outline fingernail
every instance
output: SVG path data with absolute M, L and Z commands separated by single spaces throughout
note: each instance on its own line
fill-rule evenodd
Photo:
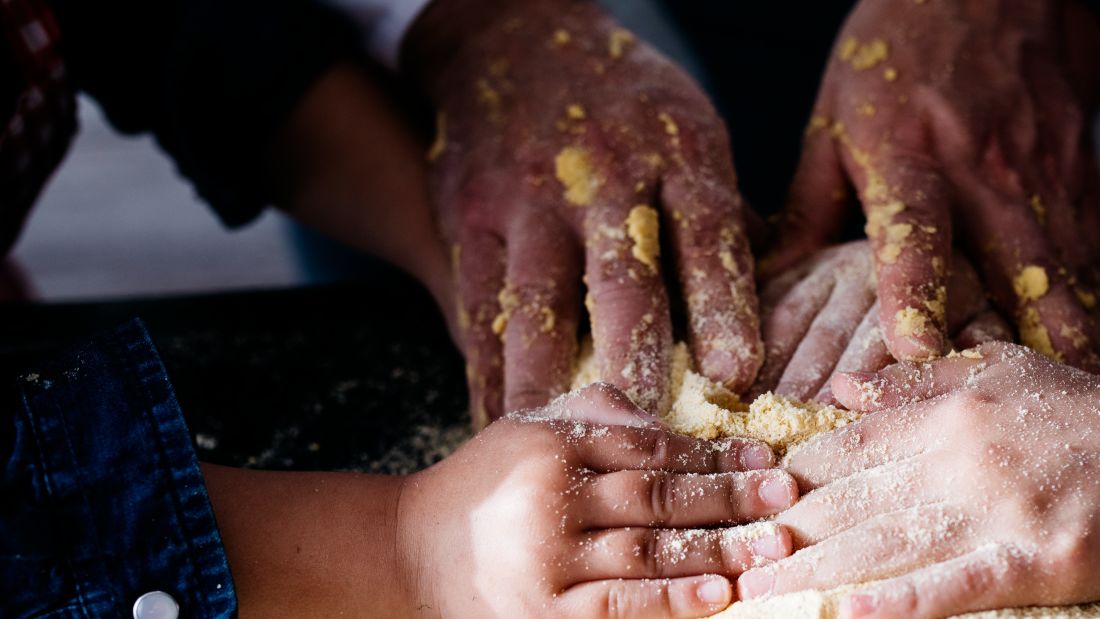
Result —
M 741 463 L 744 470 L 758 470 L 772 468 L 774 461 L 774 455 L 772 451 L 769 447 L 762 445 L 748 445 L 743 448 L 741 452 Z
M 750 544 L 754 555 L 770 559 L 781 559 L 789 555 L 788 549 L 783 539 L 777 536 L 767 536 L 755 540 Z
M 701 366 L 703 374 L 712 379 L 723 382 L 732 378 L 738 368 L 735 358 L 731 352 L 722 350 L 713 350 L 704 357 Z
M 843 374 L 853 381 L 858 382 L 869 382 L 874 380 L 878 376 L 874 373 L 866 372 L 846 372 Z
M 869 594 L 851 594 L 845 599 L 842 609 L 842 615 L 850 618 L 867 616 L 873 613 L 877 606 L 877 598 Z
M 762 570 L 751 570 L 742 574 L 738 580 L 739 597 L 743 600 L 764 596 L 771 592 L 774 585 L 774 576 L 769 572 Z
M 758 493 L 762 500 L 769 506 L 782 509 L 788 507 L 792 504 L 792 499 L 790 486 L 784 478 L 774 478 L 769 478 L 762 482 L 758 489 Z
M 697 588 L 697 596 L 704 604 L 726 606 L 731 600 L 732 596 L 729 583 L 725 578 L 709 578 Z

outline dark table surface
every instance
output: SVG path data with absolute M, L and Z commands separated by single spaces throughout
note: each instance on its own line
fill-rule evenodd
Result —
M 14 378 L 21 370 L 92 333 L 138 317 L 144 320 L 163 358 L 203 461 L 256 468 L 308 470 L 354 469 L 372 472 L 405 473 L 436 462 L 469 435 L 463 364 L 430 297 L 407 277 L 389 271 L 376 273 L 362 283 L 314 288 L 88 304 L 36 305 L 0 305 L 0 379 Z

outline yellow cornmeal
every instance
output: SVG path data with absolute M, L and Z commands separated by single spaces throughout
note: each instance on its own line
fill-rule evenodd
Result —
M 584 120 L 587 115 L 583 106 L 579 104 L 569 104 L 566 109 L 567 117 L 572 120 Z
M 903 241 L 909 237 L 912 232 L 913 228 L 912 224 L 906 223 L 899 223 L 890 225 L 886 227 L 885 244 L 879 251 L 879 260 L 886 264 L 894 264 L 897 260 L 901 253 L 903 245 Z
M 609 56 L 616 61 L 622 57 L 627 46 L 635 40 L 634 36 L 630 31 L 623 29 L 616 29 L 611 31 L 608 41 L 608 48 Z
M 646 205 L 639 205 L 632 208 L 625 222 L 627 233 L 633 242 L 632 251 L 633 257 L 647 266 L 655 273 L 658 268 L 658 261 L 660 254 L 659 225 L 659 216 L 655 209 Z
M 894 332 L 896 336 L 903 337 L 907 337 L 919 335 L 925 333 L 928 327 L 928 317 L 918 309 L 911 307 L 907 307 L 897 312 L 895 316 L 895 321 Z
M 687 344 L 679 343 L 674 346 L 671 360 L 670 389 L 672 396 L 668 410 L 662 412 L 663 421 L 675 431 L 701 438 L 714 439 L 735 436 L 753 438 L 767 443 L 781 455 L 791 447 L 818 433 L 840 427 L 858 419 L 859 414 L 815 402 L 804 403 L 772 393 L 761 395 L 749 404 L 743 403 L 737 395 L 693 370 Z M 575 390 L 599 380 L 599 373 L 590 341 L 582 345 L 581 356 L 572 386 Z
M 1024 345 L 1058 361 L 1062 361 L 1062 355 L 1054 350 L 1049 333 L 1043 324 L 1037 308 L 1032 307 L 1026 307 L 1019 316 L 1019 328 L 1021 341 Z
M 566 200 L 574 205 L 585 206 L 591 204 L 601 184 L 601 180 L 596 174 L 588 152 L 582 148 L 570 146 L 563 149 L 555 158 L 555 169 L 557 178 L 565 188 L 563 195 Z
M 436 133 L 435 138 L 427 153 L 427 160 L 430 162 L 435 162 L 443 155 L 447 148 L 446 127 L 446 117 L 444 112 L 438 112 L 436 120 Z
M 858 419 L 858 414 L 815 402 L 802 402 L 769 393 L 761 396 L 747 405 L 727 389 L 707 379 L 693 370 L 689 351 L 684 343 L 674 345 L 671 363 L 670 388 L 673 400 L 669 410 L 662 412 L 662 419 L 675 431 L 707 439 L 735 437 L 746 437 L 768 442 L 780 455 L 818 433 L 841 427 Z M 737 602 L 711 619 L 836 619 L 842 596 L 857 587 L 846 586 L 826 591 L 811 590 L 744 602 Z M 972 613 L 958 617 L 967 619 L 1100 619 L 1100 603 L 1073 607 L 1010 609 Z M 600 380 L 591 340 L 582 343 L 582 350 L 572 387 L 576 389 Z
M 838 54 L 841 60 L 848 63 L 856 70 L 864 70 L 869 69 L 886 60 L 889 55 L 889 45 L 885 40 L 878 38 L 861 44 L 856 37 L 849 37 L 840 44 Z
M 1039 299 L 1047 293 L 1049 289 L 1049 280 L 1046 272 L 1042 267 L 1034 265 L 1030 265 L 1023 268 L 1013 279 L 1013 287 L 1019 301 L 1023 302 L 1035 300 Z

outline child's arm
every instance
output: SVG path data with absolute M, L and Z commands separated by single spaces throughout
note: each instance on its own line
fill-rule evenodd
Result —
M 778 470 L 753 470 L 773 465 L 770 449 L 746 440 L 719 451 L 709 442 L 667 434 L 610 387 L 595 385 L 555 403 L 555 415 L 570 419 L 548 419 L 537 412 L 498 421 L 442 464 L 406 478 L 352 474 L 255 472 L 206 466 L 204 472 L 236 584 L 242 616 L 444 616 L 697 617 L 722 610 L 732 599 L 731 580 L 757 562 L 782 558 L 791 552 L 787 531 L 773 524 L 733 526 L 779 512 L 795 501 L 798 492 L 790 475 Z M 619 418 L 626 425 L 604 426 L 586 422 L 594 416 Z

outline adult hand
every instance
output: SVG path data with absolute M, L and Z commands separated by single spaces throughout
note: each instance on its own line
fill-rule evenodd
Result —
M 439 110 L 438 136 L 429 156 L 434 159 L 435 194 L 444 229 L 452 242 L 474 418 L 482 424 L 506 411 L 542 405 L 568 388 L 576 358 L 583 282 L 602 379 L 619 387 L 644 409 L 659 412 L 667 403 L 671 334 L 665 266 L 671 264 L 685 299 L 692 353 L 704 374 L 740 392 L 751 383 L 762 359 L 752 265 L 725 127 L 699 88 L 686 74 L 621 27 L 592 2 L 557 0 L 437 0 L 416 23 L 405 45 L 404 63 L 421 82 Z M 670 249 L 672 261 L 663 260 L 662 249 Z
M 411 602 L 430 606 L 432 615 L 463 617 L 698 617 L 721 610 L 733 599 L 729 580 L 757 563 L 788 556 L 791 547 L 787 532 L 771 523 L 731 527 L 779 512 L 794 502 L 798 491 L 792 477 L 780 470 L 756 470 L 772 465 L 770 449 L 751 441 L 715 443 L 670 434 L 615 389 L 599 383 L 558 400 L 542 412 L 513 414 L 493 424 L 444 463 L 408 479 L 401 501 L 402 542 L 419 561 Z
M 737 585 L 742 598 L 882 580 L 847 593 L 841 601 L 841 617 L 933 618 L 986 609 L 1032 605 L 1066 605 L 1100 599 L 1100 541 L 1094 533 L 1100 522 L 1100 378 L 1057 363 L 1029 349 L 1005 343 L 989 343 L 964 354 L 928 363 L 894 365 L 876 375 L 841 375 L 833 379 L 834 396 L 849 408 L 869 413 L 861 421 L 816 438 L 789 456 L 788 467 L 809 494 L 775 520 L 788 526 L 801 550 L 786 560 L 744 573 Z
M 829 379 L 839 372 L 877 372 L 892 362 L 879 326 L 879 305 L 876 294 L 872 249 L 867 241 L 857 241 L 827 249 L 765 283 L 761 293 L 761 314 L 766 357 L 750 395 L 771 391 L 802 400 L 812 399 L 833 402 Z M 996 340 L 1011 341 L 1013 337 L 1010 327 L 990 308 L 976 273 L 964 257 L 956 255 L 951 264 L 947 288 L 951 303 L 947 309 L 947 326 L 955 347 L 961 349 Z
M 1100 249 L 1100 189 L 1089 121 L 1095 111 L 1095 87 L 1081 82 L 1100 74 L 1095 41 L 1100 35 L 1096 20 L 1068 2 L 997 1 L 980 3 L 940 2 L 880 2 L 860 1 L 841 32 L 822 85 L 792 190 L 774 268 L 780 270 L 827 243 L 843 224 L 849 182 L 855 186 L 867 220 L 866 231 L 874 246 L 882 328 L 889 351 L 900 360 L 923 360 L 942 354 L 948 333 L 944 309 L 952 304 L 946 289 L 954 223 L 1000 309 L 1014 317 L 1024 344 L 1083 369 L 1100 369 L 1094 323 Z M 1065 17 L 1070 9 L 1081 11 L 1072 24 Z

